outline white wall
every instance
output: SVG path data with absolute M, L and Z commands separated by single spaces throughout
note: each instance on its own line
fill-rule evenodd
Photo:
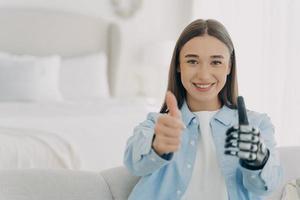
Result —
M 52 1 L 46 0 L 0 0 L 0 6 L 11 6 L 32 7 L 37 7 L 55 9 L 67 11 L 74 11 L 79 13 L 97 16 L 102 16 L 108 19 L 113 19 L 115 18 L 111 8 L 109 0 L 50 0 Z
M 168 40 L 176 40 L 182 29 L 190 18 L 188 16 L 189 10 L 184 1 L 178 0 L 165 0 L 163 1 L 155 0 L 145 1 L 141 10 L 137 13 L 135 17 L 128 20 L 118 20 L 122 28 L 122 40 L 123 46 L 122 63 L 122 67 L 120 71 L 120 80 L 122 80 L 118 92 L 119 96 L 124 96 L 135 93 L 140 88 L 136 79 L 136 73 L 143 67 L 141 51 L 144 47 L 150 44 L 162 42 Z M 153 81 L 157 81 L 157 73 L 160 69 L 149 65 L 147 70 L 143 72 L 149 77 L 153 77 Z M 151 80 L 152 79 L 147 79 L 145 84 L 149 85 Z M 124 74 L 128 74 L 127 79 L 125 79 Z M 130 88 L 123 88 L 127 86 Z M 132 68 L 132 71 L 128 70 Z
M 183 27 L 185 26 L 189 18 L 189 9 L 187 1 L 175 0 L 166 0 L 162 1 L 158 0 L 144 0 L 140 10 L 131 18 L 127 19 L 122 19 L 115 14 L 110 0 L 26 0 L 0 0 L 0 6 L 40 7 L 45 8 L 56 9 L 66 11 L 71 11 L 89 15 L 98 16 L 114 21 L 120 24 L 122 36 L 121 63 L 119 74 L 119 83 L 117 87 L 118 96 L 124 96 L 122 97 L 136 95 L 139 89 L 136 76 L 136 69 L 139 69 L 141 64 L 139 59 L 140 57 L 139 53 L 144 45 L 165 40 L 175 40 Z

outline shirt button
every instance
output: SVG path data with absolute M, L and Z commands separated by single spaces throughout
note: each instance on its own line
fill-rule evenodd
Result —
M 187 168 L 191 169 L 189 168 L 191 168 L 191 164 L 187 164 Z
M 189 143 L 193 146 L 195 145 L 195 141 L 193 140 Z
M 179 190 L 177 190 L 177 195 L 181 195 L 181 191 Z
M 154 163 L 156 160 L 153 156 L 151 159 Z

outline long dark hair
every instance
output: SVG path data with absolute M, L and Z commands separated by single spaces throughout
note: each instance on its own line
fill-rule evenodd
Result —
M 234 47 L 231 39 L 229 34 L 224 26 L 219 22 L 215 20 L 211 19 L 205 20 L 199 19 L 192 22 L 184 29 L 176 43 L 173 53 L 169 71 L 168 79 L 168 83 L 167 90 L 171 91 L 175 96 L 177 100 L 178 104 L 178 108 L 181 108 L 183 104 L 186 97 L 186 91 L 182 84 L 180 74 L 177 70 L 179 66 L 179 54 L 183 46 L 191 39 L 198 36 L 203 36 L 205 33 L 216 38 L 222 42 L 228 47 L 230 55 L 230 61 L 231 69 L 230 74 L 227 75 L 227 79 L 225 85 L 222 89 L 219 94 L 218 94 L 222 104 L 227 106 L 230 108 L 235 109 L 237 106 L 236 100 L 238 95 L 238 88 L 236 70 L 236 61 Z M 168 110 L 165 99 L 161 108 L 160 113 L 167 113 Z

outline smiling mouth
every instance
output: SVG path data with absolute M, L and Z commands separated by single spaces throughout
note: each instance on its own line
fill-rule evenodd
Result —
M 201 84 L 193 83 L 193 84 L 198 91 L 207 91 L 211 89 L 215 84 L 216 83 L 206 84 Z

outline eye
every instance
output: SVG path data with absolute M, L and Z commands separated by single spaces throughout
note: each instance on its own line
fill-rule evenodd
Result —
M 222 63 L 222 62 L 218 60 L 215 60 L 210 63 L 213 65 L 221 65 Z
M 198 64 L 198 61 L 194 59 L 190 59 L 192 60 L 187 60 L 187 63 L 191 64 L 195 65 L 193 64 Z

